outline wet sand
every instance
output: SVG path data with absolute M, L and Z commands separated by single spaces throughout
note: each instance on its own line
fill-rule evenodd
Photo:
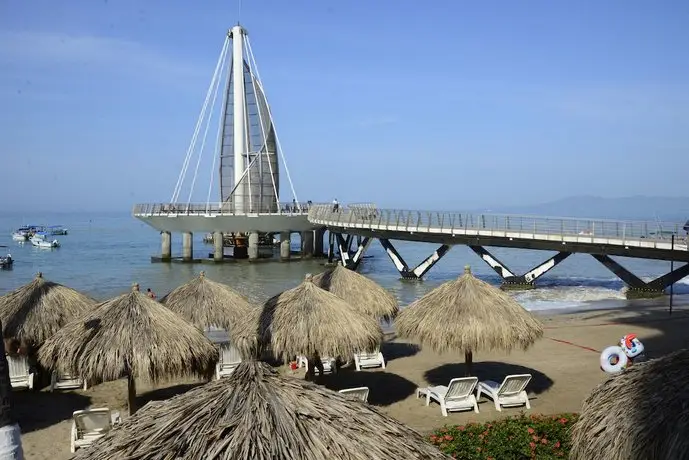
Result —
M 624 309 L 610 310 L 596 310 L 540 315 L 546 328 L 544 338 L 527 351 L 474 353 L 474 374 L 483 379 L 501 380 L 507 374 L 530 373 L 534 376 L 528 388 L 533 413 L 577 412 L 589 392 L 607 376 L 599 369 L 599 352 L 607 346 L 616 344 L 626 333 L 636 333 L 645 346 L 649 359 L 689 346 L 689 304 L 676 305 L 672 317 L 667 313 L 667 299 L 652 301 L 639 301 Z M 438 355 L 428 350 L 421 350 L 403 340 L 395 339 L 384 344 L 382 350 L 388 362 L 386 369 L 371 369 L 358 372 L 345 368 L 337 376 L 325 376 L 321 383 L 333 389 L 366 386 L 370 388 L 369 403 L 406 424 L 424 433 L 447 424 L 461 424 L 470 421 L 490 420 L 519 413 L 520 409 L 506 409 L 498 413 L 491 401 L 483 399 L 479 403 L 480 413 L 466 412 L 453 413 L 443 418 L 437 403 L 426 408 L 424 399 L 415 399 L 415 389 L 420 386 L 447 384 L 451 378 L 464 376 L 463 356 Z M 39 392 L 15 391 L 13 401 L 22 430 L 22 440 L 26 459 L 70 459 L 69 442 L 72 411 L 91 407 L 107 407 L 126 413 L 126 380 L 98 385 L 85 391 Z M 143 384 L 138 384 L 139 400 L 142 405 L 149 400 L 163 399 L 201 383 L 188 380 L 152 388 Z M 295 377 L 303 377 L 303 372 L 297 371 Z M 280 371 L 289 373 L 284 365 Z

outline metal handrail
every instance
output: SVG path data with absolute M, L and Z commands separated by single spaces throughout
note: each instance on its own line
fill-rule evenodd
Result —
M 498 214 L 476 214 L 456 212 L 402 210 L 372 208 L 363 213 L 360 207 L 341 207 L 335 211 L 331 205 L 320 204 L 311 206 L 309 213 L 309 221 L 316 224 L 346 227 L 352 227 L 409 232 L 471 233 L 481 235 L 510 236 L 509 234 L 531 235 L 532 238 L 556 236 L 561 237 L 577 237 L 597 242 L 601 239 L 607 238 L 625 241 L 642 240 L 649 242 L 658 241 L 669 241 L 672 234 L 681 241 L 686 241 L 686 236 L 681 234 L 684 223 L 669 222 L 619 221 L 600 219 L 559 218 Z
M 233 203 L 194 204 L 190 203 L 146 203 L 133 205 L 132 216 L 174 216 L 195 215 L 199 216 L 218 215 L 275 214 L 278 215 L 307 215 L 313 204 L 296 204 L 298 205 L 287 204 L 280 207 L 274 206 L 256 207 L 239 212 L 234 209 Z

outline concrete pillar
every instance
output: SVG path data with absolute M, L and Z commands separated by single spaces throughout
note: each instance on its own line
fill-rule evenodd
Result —
M 312 258 L 314 250 L 314 234 L 313 230 L 309 230 L 301 232 L 301 252 L 303 258 Z
M 319 228 L 314 231 L 314 246 L 313 253 L 315 257 L 320 257 L 324 256 L 324 240 L 325 228 Z
M 193 260 L 193 233 L 189 232 L 185 232 L 181 235 L 183 236 L 182 243 L 182 261 L 189 261 Z
M 218 262 L 223 260 L 224 256 L 224 236 L 222 232 L 217 231 L 213 233 L 214 253 L 214 261 Z
M 170 260 L 172 256 L 171 245 L 171 233 L 167 231 L 163 231 L 161 234 L 161 259 L 166 260 Z
M 257 260 L 259 257 L 259 250 L 258 246 L 259 240 L 259 236 L 258 232 L 253 231 L 249 233 L 248 242 L 248 256 L 249 260 Z
M 290 232 L 280 232 L 280 258 L 283 260 L 289 260 L 291 255 L 291 251 L 290 244 L 291 244 L 290 237 Z

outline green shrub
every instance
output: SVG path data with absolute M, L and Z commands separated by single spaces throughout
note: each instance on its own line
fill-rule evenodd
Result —
M 571 428 L 578 416 L 570 413 L 554 415 L 535 415 L 527 416 L 522 413 L 521 415 L 487 423 L 471 423 L 464 425 L 446 426 L 434 432 L 430 437 L 430 441 L 442 451 L 457 459 L 472 460 L 511 460 L 534 459 L 543 460 L 567 458 L 569 453 Z

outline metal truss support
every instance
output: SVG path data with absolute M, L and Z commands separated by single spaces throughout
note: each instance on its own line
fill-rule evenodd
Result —
M 345 268 L 356 271 L 363 257 L 366 250 L 370 244 L 371 238 L 367 237 L 363 238 L 357 238 L 357 248 L 354 252 L 351 249 L 353 239 L 351 235 L 344 237 L 340 234 L 334 234 L 337 241 L 340 258 L 342 264 Z
M 517 275 L 504 264 L 482 246 L 469 246 L 472 250 L 494 270 L 503 280 L 502 288 L 515 290 L 524 289 L 531 289 L 535 288 L 535 280 L 539 278 L 572 254 L 569 252 L 560 252 L 556 254 L 542 263 L 534 267 L 522 275 Z
M 649 282 L 645 282 L 619 263 L 607 255 L 599 254 L 593 254 L 592 256 L 621 279 L 628 287 L 627 298 L 648 298 L 657 297 L 665 294 L 665 289 L 685 277 L 689 275 L 689 263 L 671 271 Z
M 442 245 L 427 258 L 419 264 L 413 269 L 410 268 L 388 239 L 379 238 L 379 241 L 398 270 L 402 278 L 402 279 L 413 280 L 419 280 L 449 251 L 450 246 L 446 245 Z

